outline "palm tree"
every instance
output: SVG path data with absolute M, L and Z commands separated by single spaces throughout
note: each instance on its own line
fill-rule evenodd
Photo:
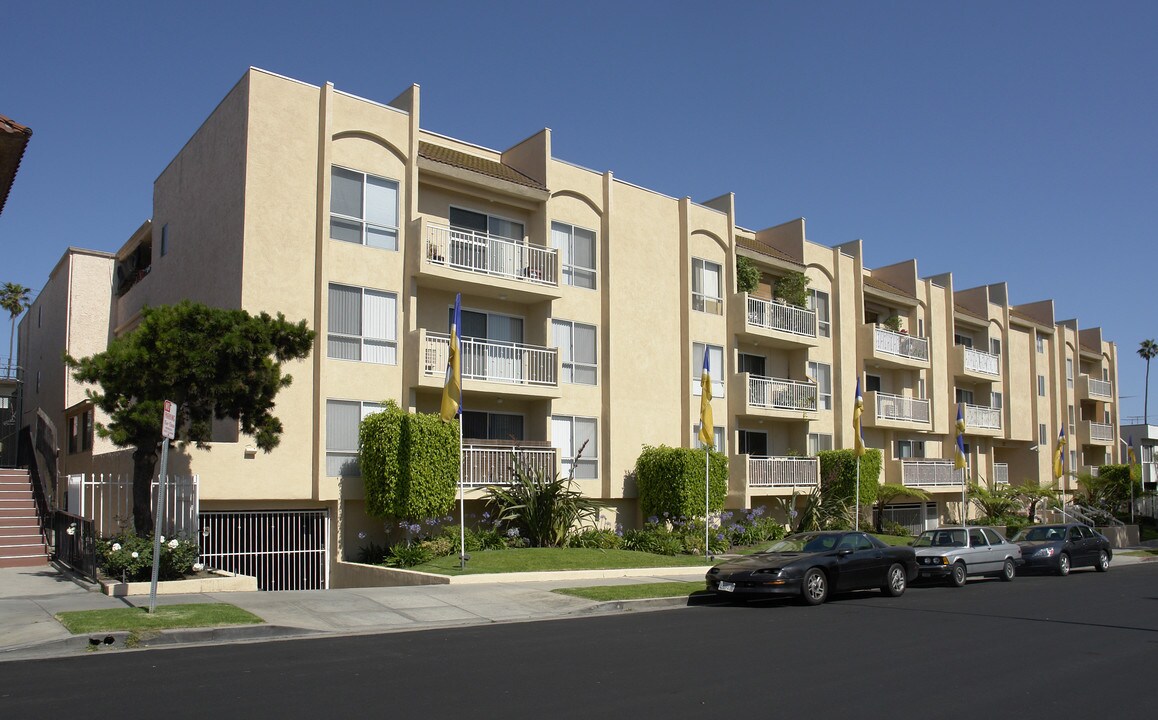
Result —
M 1158 356 L 1158 344 L 1152 339 L 1148 339 L 1142 341 L 1138 350 L 1138 355 L 1146 361 L 1146 368 L 1144 398 L 1144 424 L 1148 426 L 1148 388 L 1149 368 L 1150 360 Z
M 877 500 L 878 507 L 876 516 L 875 529 L 876 533 L 883 533 L 884 508 L 900 497 L 908 497 L 922 501 L 930 499 L 930 495 L 926 492 L 917 488 L 893 483 L 883 483 L 878 487 Z
M 11 376 L 12 357 L 15 332 L 15 320 L 30 304 L 30 289 L 16 283 L 6 282 L 0 290 L 0 307 L 9 312 L 11 316 L 10 344 L 8 356 L 8 376 Z

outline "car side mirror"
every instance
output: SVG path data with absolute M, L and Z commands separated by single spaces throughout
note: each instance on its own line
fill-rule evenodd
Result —
M 844 557 L 852 554 L 853 550 L 849 548 L 842 548 L 837 551 L 837 557 Z

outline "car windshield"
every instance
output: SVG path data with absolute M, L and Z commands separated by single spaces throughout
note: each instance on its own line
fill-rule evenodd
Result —
M 1065 527 L 1053 526 L 1040 526 L 1022 529 L 1015 538 L 1015 541 L 1042 542 L 1059 541 L 1064 540 L 1066 531 Z
M 771 553 L 796 552 L 821 552 L 833 549 L 840 539 L 840 534 L 805 533 L 787 537 L 775 543 L 764 551 Z
M 964 530 L 958 529 L 948 530 L 941 529 L 925 531 L 921 534 L 913 544 L 914 547 L 965 547 L 965 534 Z

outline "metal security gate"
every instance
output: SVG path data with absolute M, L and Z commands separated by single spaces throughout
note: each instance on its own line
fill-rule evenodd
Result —
M 895 504 L 885 506 L 883 513 L 884 520 L 892 521 L 904 527 L 913 535 L 917 535 L 928 527 L 926 521 L 928 514 L 923 503 L 915 504 Z
M 328 510 L 303 511 L 273 511 L 203 512 L 199 514 L 201 533 L 201 560 L 207 567 L 256 577 L 259 589 L 269 591 L 323 589 L 328 588 L 328 565 L 326 548 L 329 530 Z

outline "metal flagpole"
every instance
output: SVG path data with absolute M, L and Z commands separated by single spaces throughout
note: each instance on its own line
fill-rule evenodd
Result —
M 459 428 L 460 457 L 459 466 L 459 489 L 460 511 L 460 569 L 465 570 L 467 555 L 465 544 L 465 488 L 463 474 L 463 427 L 460 404 L 459 418 L 458 416 Z
M 859 531 L 859 496 L 860 474 L 860 470 L 861 460 L 859 455 L 857 456 L 856 473 L 856 505 L 855 530 Z
M 711 558 L 709 547 L 709 529 L 708 525 L 709 509 L 710 468 L 709 464 L 711 447 L 705 446 L 705 540 L 705 554 L 707 558 Z

